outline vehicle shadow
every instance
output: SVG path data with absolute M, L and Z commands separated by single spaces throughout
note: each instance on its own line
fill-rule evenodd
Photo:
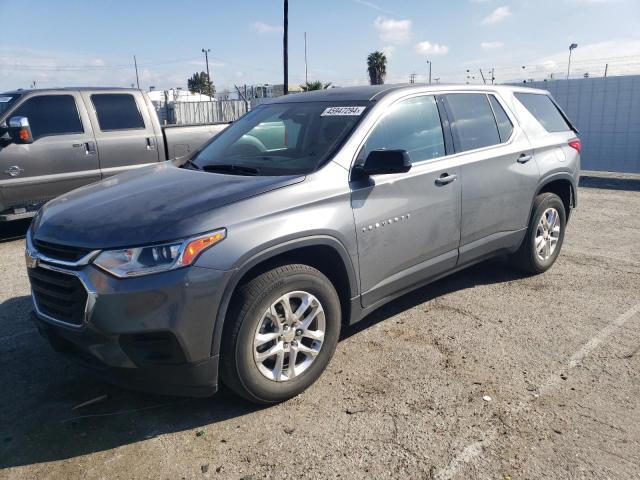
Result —
M 72 458 L 138 442 L 165 434 L 195 429 L 251 414 L 262 408 L 241 400 L 223 389 L 215 397 L 207 399 L 190 399 L 152 395 L 124 390 L 95 380 L 90 373 L 50 349 L 29 321 L 31 304 L 28 296 L 11 298 L 0 305 L 0 401 L 3 407 L 0 411 L 0 468 L 12 467 Z M 344 330 L 343 338 L 351 337 L 372 325 L 385 320 L 405 310 L 447 293 L 472 287 L 481 284 L 499 283 L 522 278 L 520 274 L 501 261 L 490 261 L 451 276 L 410 293 L 379 309 L 357 324 Z M 74 410 L 73 406 L 107 394 L 106 400 Z

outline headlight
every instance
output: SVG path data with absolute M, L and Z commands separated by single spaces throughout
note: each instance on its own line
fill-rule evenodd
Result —
M 145 275 L 184 267 L 192 264 L 202 252 L 224 239 L 226 235 L 226 229 L 221 229 L 216 231 L 181 241 L 163 244 L 116 250 L 110 250 L 101 252 L 93 263 L 100 268 L 120 278 Z

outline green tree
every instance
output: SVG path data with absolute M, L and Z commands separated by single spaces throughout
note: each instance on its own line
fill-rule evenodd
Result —
M 191 93 L 200 93 L 212 97 L 215 92 L 215 86 L 208 79 L 206 72 L 195 72 L 193 76 L 189 78 L 187 83 L 188 89 Z
M 332 84 L 331 82 L 327 83 L 322 83 L 321 81 L 317 80 L 315 81 L 307 82 L 304 84 L 300 86 L 302 90 L 306 92 L 310 91 L 328 89 Z
M 386 69 L 387 59 L 384 53 L 379 51 L 376 51 L 369 54 L 367 58 L 367 68 L 371 86 L 372 85 L 378 85 L 383 84 L 386 76 Z

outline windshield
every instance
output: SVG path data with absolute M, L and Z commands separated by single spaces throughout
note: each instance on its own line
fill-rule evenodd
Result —
M 364 113 L 367 104 L 354 102 L 306 102 L 263 105 L 259 106 L 227 128 L 208 144 L 187 164 L 193 168 L 230 174 L 247 175 L 290 175 L 310 173 L 320 166 L 324 161 L 347 136 Z
M 4 94 L 0 93 L 0 115 L 1 115 L 11 107 L 19 97 L 19 95 L 11 94 Z

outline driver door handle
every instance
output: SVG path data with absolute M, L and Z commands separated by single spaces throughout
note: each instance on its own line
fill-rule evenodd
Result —
M 443 173 L 441 176 L 435 179 L 435 184 L 439 186 L 445 185 L 450 183 L 456 180 L 458 176 L 454 174 L 450 175 L 447 173 Z
M 523 153 L 518 157 L 517 162 L 523 164 L 529 162 L 533 157 L 532 155 Z

